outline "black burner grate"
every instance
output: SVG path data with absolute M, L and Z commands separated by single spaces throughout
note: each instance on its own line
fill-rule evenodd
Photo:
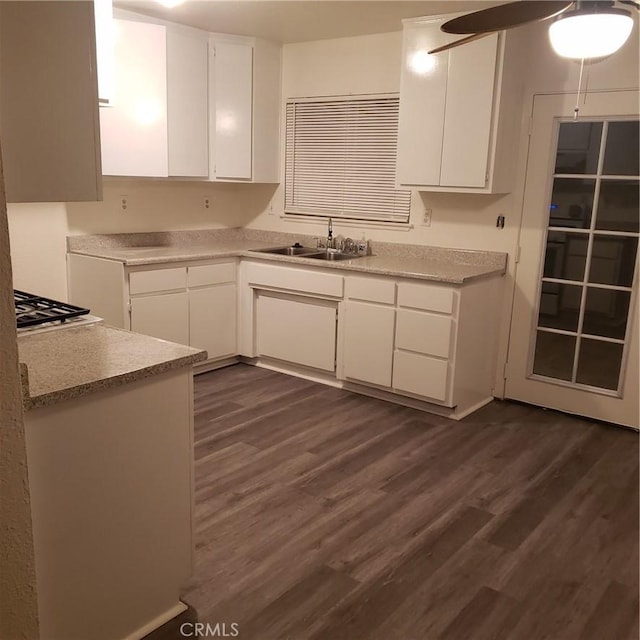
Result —
M 17 327 L 20 328 L 32 326 L 50 322 L 64 322 L 68 319 L 88 314 L 90 310 L 65 303 L 20 291 L 14 290 L 16 321 Z

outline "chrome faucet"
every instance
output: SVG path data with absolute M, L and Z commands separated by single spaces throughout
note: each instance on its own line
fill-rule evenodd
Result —
M 335 248 L 335 244 L 333 236 L 332 222 L 332 218 L 330 216 L 328 219 L 328 226 L 327 243 L 326 245 L 328 250 L 330 248 Z

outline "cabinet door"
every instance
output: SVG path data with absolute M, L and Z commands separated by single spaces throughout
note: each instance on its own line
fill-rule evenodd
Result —
M 236 284 L 226 284 L 212 287 L 207 287 L 189 291 L 189 317 L 190 345 L 197 348 L 206 349 L 209 359 L 233 355 L 237 352 L 236 343 Z
M 387 387 L 391 387 L 395 309 L 391 307 L 352 301 L 347 301 L 345 305 L 344 324 L 343 374 L 347 378 Z
M 100 108 L 100 118 L 102 153 L 102 170 L 104 175 L 164 177 L 168 176 L 167 116 L 166 30 L 165 26 L 117 19 L 115 23 L 115 85 L 113 106 Z
M 274 297 L 259 295 L 256 305 L 255 330 L 256 334 L 257 354 L 327 371 L 335 371 L 336 337 L 336 304 L 310 298 L 306 300 Z
M 403 185 L 439 185 L 448 70 L 449 50 L 429 57 L 428 51 L 453 39 L 451 35 L 442 33 L 439 28 L 442 21 L 436 22 L 407 24 L 404 31 L 403 42 L 398 139 L 397 170 L 398 182 Z
M 189 305 L 187 292 L 153 295 L 131 299 L 131 330 L 140 333 L 185 345 L 189 345 Z
M 212 119 L 210 130 L 211 158 L 213 163 L 211 174 L 211 179 L 252 179 L 252 94 L 253 72 L 253 48 L 251 44 L 245 43 L 214 42 L 212 46 L 212 76 L 210 80 L 211 87 Z
M 208 152 L 208 33 L 174 26 L 167 28 L 167 92 L 168 146 L 168 172 L 170 176 L 184 176 L 207 177 L 209 173 Z
M 102 192 L 94 31 L 93 6 L 91 2 L 0 2 L 0 128 L 6 196 L 7 202 L 56 202 L 101 200 Z
M 450 50 L 449 58 L 440 180 L 440 186 L 469 187 L 484 188 L 488 177 L 488 165 L 491 135 L 498 38 L 497 33 L 477 41 Z

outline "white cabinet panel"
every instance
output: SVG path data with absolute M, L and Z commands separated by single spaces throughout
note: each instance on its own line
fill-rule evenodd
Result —
M 6 196 L 7 202 L 48 202 L 93 201 L 102 199 L 98 103 L 92 2 L 0 2 L 0 128 Z
M 235 262 L 222 263 L 207 265 L 199 265 L 188 267 L 188 284 L 190 288 L 199 286 L 219 284 L 236 281 L 236 266 Z
M 394 355 L 393 384 L 394 389 L 444 402 L 448 395 L 448 361 L 402 351 L 396 351 Z
M 159 25 L 115 19 L 115 89 L 113 106 L 100 108 L 100 117 L 102 156 L 102 171 L 104 175 L 164 177 L 168 174 L 167 121 L 166 27 Z
M 487 179 L 494 94 L 494 76 L 499 34 L 495 33 L 483 39 L 449 50 L 449 69 L 447 85 L 440 181 L 440 186 L 473 187 L 484 188 Z M 473 100 L 468 99 L 472 94 Z
M 455 294 L 454 290 L 445 286 L 433 285 L 418 283 L 402 282 L 398 284 L 398 307 L 407 307 L 449 314 L 453 313 L 455 301 Z
M 403 51 L 399 119 L 397 169 L 399 183 L 405 185 L 439 185 L 446 95 L 449 51 L 433 56 L 427 56 L 428 51 L 453 39 L 450 35 L 442 33 L 439 28 L 441 21 L 430 27 L 421 23 L 405 25 L 403 44 Z
M 296 268 L 282 267 L 257 263 L 249 263 L 245 271 L 247 282 L 251 285 L 258 285 L 307 293 L 341 298 L 343 294 L 343 277 L 333 274 Z
M 387 387 L 391 386 L 395 308 L 359 302 L 348 301 L 345 305 L 343 342 L 343 375 L 347 378 Z
M 253 48 L 251 44 L 223 42 L 215 42 L 213 49 L 213 85 L 212 89 L 213 115 L 213 124 L 211 140 L 213 165 L 212 171 L 214 178 L 252 179 L 252 96 L 253 74 Z
M 256 304 L 255 328 L 256 332 L 257 354 L 327 371 L 335 371 L 336 337 L 336 304 L 326 304 L 318 300 L 288 299 L 259 295 Z
M 207 177 L 209 173 L 208 124 L 208 33 L 169 25 L 167 29 L 167 92 L 168 146 L 168 172 L 170 176 L 184 176 Z
M 177 268 L 159 269 L 144 271 L 131 272 L 129 276 L 129 284 L 130 294 L 135 294 L 148 293 L 162 291 L 168 291 L 186 288 L 187 278 L 187 270 L 182 266 Z
M 221 286 L 209 287 L 189 291 L 189 320 L 190 346 L 207 350 L 209 359 L 232 355 L 236 353 L 236 284 L 226 284 Z
M 189 308 L 188 295 L 186 291 L 177 293 L 161 294 L 131 299 L 131 330 L 137 332 L 185 345 L 189 345 Z
M 449 358 L 451 351 L 451 343 L 453 323 L 451 317 L 402 309 L 398 309 L 397 314 L 396 339 L 395 348 L 409 350 L 444 358 Z
M 394 280 L 387 278 L 383 279 L 377 278 L 354 277 L 350 276 L 345 279 L 345 296 L 351 299 L 355 299 L 386 304 L 394 304 L 396 285 Z

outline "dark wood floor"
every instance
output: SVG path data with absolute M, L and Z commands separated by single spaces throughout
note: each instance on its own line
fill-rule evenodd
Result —
M 240 640 L 498 640 L 628 640 L 638 639 L 638 435 L 634 432 L 513 403 L 494 402 L 460 423 L 250 366 L 238 365 L 196 377 L 196 573 L 183 597 L 207 624 L 238 624 Z

